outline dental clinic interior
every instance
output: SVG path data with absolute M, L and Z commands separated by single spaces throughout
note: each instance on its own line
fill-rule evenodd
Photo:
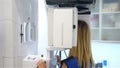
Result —
M 55 55 L 59 55 L 61 57 L 61 61 L 67 58 L 69 53 L 69 49 L 73 47 L 75 45 L 77 45 L 77 36 L 78 20 L 82 20 L 86 21 L 90 28 L 91 44 L 92 55 L 94 60 L 95 66 L 94 68 L 120 68 L 120 53 L 119 55 L 120 49 L 120 0 L 0 0 L 0 68 L 38 68 L 37 64 L 41 59 L 45 61 L 46 64 L 46 68 L 59 68 Z

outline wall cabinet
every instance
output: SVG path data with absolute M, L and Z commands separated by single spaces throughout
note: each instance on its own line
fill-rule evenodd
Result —
M 120 42 L 120 11 L 119 4 L 120 6 L 120 1 L 116 0 L 96 0 L 96 4 L 94 8 L 95 9 L 92 9 L 91 17 L 90 18 L 91 34 L 92 40 L 98 41 L 111 42 Z

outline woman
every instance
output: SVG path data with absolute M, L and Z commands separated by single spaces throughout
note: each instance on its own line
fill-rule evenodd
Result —
M 94 67 L 94 63 L 92 55 L 91 46 L 91 45 L 90 41 L 91 43 L 90 39 L 91 41 L 90 36 L 90 29 L 88 25 L 85 21 L 79 20 L 78 23 L 78 33 L 77 46 L 75 47 L 73 47 L 70 49 L 69 56 L 73 56 L 73 57 L 78 59 L 78 63 L 80 68 L 90 68 Z M 66 63 L 63 63 L 62 66 L 62 68 L 67 68 L 67 67 Z M 58 61 L 61 65 L 61 62 L 58 56 L 57 57 Z
M 72 47 L 70 50 L 69 55 L 70 58 L 71 56 L 77 59 L 79 68 L 90 68 L 94 67 L 94 63 L 92 55 L 91 46 L 90 39 L 91 41 L 90 36 L 90 29 L 87 23 L 84 21 L 79 20 L 78 23 L 78 31 L 77 46 L 76 47 Z M 67 64 L 65 62 L 61 62 L 60 58 L 58 57 L 60 56 L 56 56 L 57 58 L 58 63 L 61 65 L 61 68 L 68 68 Z M 73 68 L 75 68 L 74 66 Z

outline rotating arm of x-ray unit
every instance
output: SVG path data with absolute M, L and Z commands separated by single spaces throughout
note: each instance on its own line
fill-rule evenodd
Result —
M 89 10 L 81 10 L 83 11 L 78 11 L 78 14 L 91 14 L 91 11 Z

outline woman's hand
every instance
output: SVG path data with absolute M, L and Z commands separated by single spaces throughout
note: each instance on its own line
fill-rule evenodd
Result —
M 46 64 L 44 60 L 40 60 L 37 64 L 37 68 L 46 68 Z
M 56 55 L 57 61 L 60 65 L 61 63 L 61 61 L 60 56 Z M 67 68 L 67 66 L 64 62 L 61 66 L 63 66 L 60 68 Z
M 57 61 L 57 63 L 61 64 L 61 60 L 60 56 L 56 55 Z

